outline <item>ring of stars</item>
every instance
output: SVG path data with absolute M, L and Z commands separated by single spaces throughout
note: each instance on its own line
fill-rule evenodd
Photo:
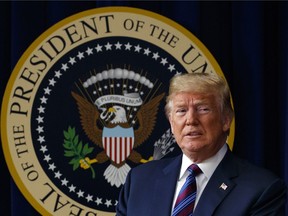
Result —
M 87 46 L 85 50 L 79 50 L 75 56 L 70 56 L 68 62 L 63 62 L 58 70 L 54 71 L 54 76 L 48 80 L 49 84 L 44 88 L 43 94 L 39 101 L 41 105 L 37 108 L 38 112 L 38 116 L 36 118 L 37 126 L 36 130 L 38 134 L 37 140 L 39 143 L 40 148 L 39 151 L 43 153 L 43 159 L 48 165 L 50 171 L 54 173 L 54 178 L 60 182 L 62 187 L 67 187 L 70 193 L 76 194 L 78 198 L 84 199 L 87 203 L 94 202 L 98 206 L 105 206 L 108 208 L 113 205 L 116 206 L 117 204 L 117 200 L 112 200 L 108 198 L 99 197 L 95 195 L 82 190 L 72 183 L 69 182 L 66 177 L 64 177 L 60 170 L 58 170 L 50 155 L 47 147 L 44 133 L 45 133 L 44 123 L 45 119 L 44 120 L 46 106 L 49 100 L 49 96 L 53 93 L 53 87 L 57 86 L 57 81 L 61 79 L 62 75 L 66 72 L 72 67 L 82 60 L 96 54 L 100 54 L 106 51 L 123 50 L 129 52 L 134 52 L 146 56 L 151 57 L 152 60 L 156 61 L 171 73 L 178 74 L 183 72 L 176 71 L 175 64 L 170 63 L 167 57 L 160 56 L 158 52 L 154 52 L 148 47 L 143 47 L 139 44 L 121 43 L 119 41 L 115 44 L 108 42 L 105 44 L 98 44 L 94 47 Z

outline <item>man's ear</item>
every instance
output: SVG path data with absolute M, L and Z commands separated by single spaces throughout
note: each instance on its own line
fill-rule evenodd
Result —
M 173 122 L 170 114 L 169 117 L 169 121 L 172 135 L 173 133 L 174 135 L 173 128 Z
M 225 131 L 225 132 L 229 130 L 230 129 L 233 118 L 234 117 L 232 117 L 228 115 L 227 114 L 224 118 L 224 123 L 222 129 L 223 127 L 223 131 Z

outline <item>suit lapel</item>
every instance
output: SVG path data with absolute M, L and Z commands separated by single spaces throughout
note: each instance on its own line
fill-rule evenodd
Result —
M 225 156 L 218 166 L 215 171 L 211 177 L 204 190 L 194 212 L 193 216 L 213 215 L 213 213 L 217 207 L 222 201 L 230 192 L 234 188 L 235 184 L 231 179 L 238 175 L 237 168 L 234 162 L 232 154 L 229 149 Z
M 179 172 L 181 165 L 181 161 L 182 155 L 180 155 L 164 168 L 157 179 L 155 181 L 155 189 L 153 193 L 153 203 L 156 203 L 153 207 L 153 215 L 170 215 L 171 213 L 171 208 L 174 196 L 175 189 L 179 174 Z

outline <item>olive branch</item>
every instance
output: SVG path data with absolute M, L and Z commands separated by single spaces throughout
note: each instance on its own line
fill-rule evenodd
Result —
M 80 161 L 80 160 L 84 160 L 85 162 L 85 157 L 90 153 L 92 152 L 94 148 L 89 146 L 87 142 L 83 147 L 83 145 L 82 141 L 79 141 L 79 136 L 75 134 L 75 128 L 72 128 L 69 126 L 67 131 L 64 130 L 64 137 L 65 137 L 63 145 L 66 150 L 64 150 L 64 156 L 67 157 L 72 157 L 72 158 L 69 163 L 69 164 L 73 165 L 73 171 L 75 171 L 78 167 L 79 169 Z M 91 165 L 90 168 L 90 169 L 92 173 L 92 177 L 94 180 L 95 176 L 95 172 Z

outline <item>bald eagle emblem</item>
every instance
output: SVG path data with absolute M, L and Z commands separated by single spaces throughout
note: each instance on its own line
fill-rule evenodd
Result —
M 76 102 L 79 112 L 81 125 L 89 140 L 103 150 L 93 158 L 86 158 L 80 161 L 82 169 L 88 169 L 93 163 L 103 163 L 110 160 L 111 164 L 106 169 L 103 174 L 108 183 L 112 186 L 120 187 L 124 182 L 131 167 L 125 162 L 129 160 L 135 163 L 145 163 L 153 158 L 145 159 L 135 149 L 145 142 L 151 134 L 154 128 L 158 109 L 160 102 L 164 96 L 164 92 L 150 99 L 145 104 L 138 92 L 127 93 L 127 89 L 123 89 L 122 94 L 103 94 L 99 91 L 94 95 L 95 99 L 91 101 L 91 98 L 72 91 L 72 95 Z M 129 78 L 129 76 L 124 76 L 126 71 L 128 75 L 132 72 L 124 69 L 110 69 L 110 76 L 106 76 L 106 81 L 112 82 L 118 79 Z M 92 77 L 82 85 L 86 88 L 93 86 L 99 81 L 103 81 L 107 70 Z M 142 85 L 153 88 L 153 84 L 142 77 Z M 139 76 L 138 83 L 140 82 L 141 76 Z M 132 75 L 129 80 L 133 80 Z M 135 74 L 133 71 L 135 80 Z

